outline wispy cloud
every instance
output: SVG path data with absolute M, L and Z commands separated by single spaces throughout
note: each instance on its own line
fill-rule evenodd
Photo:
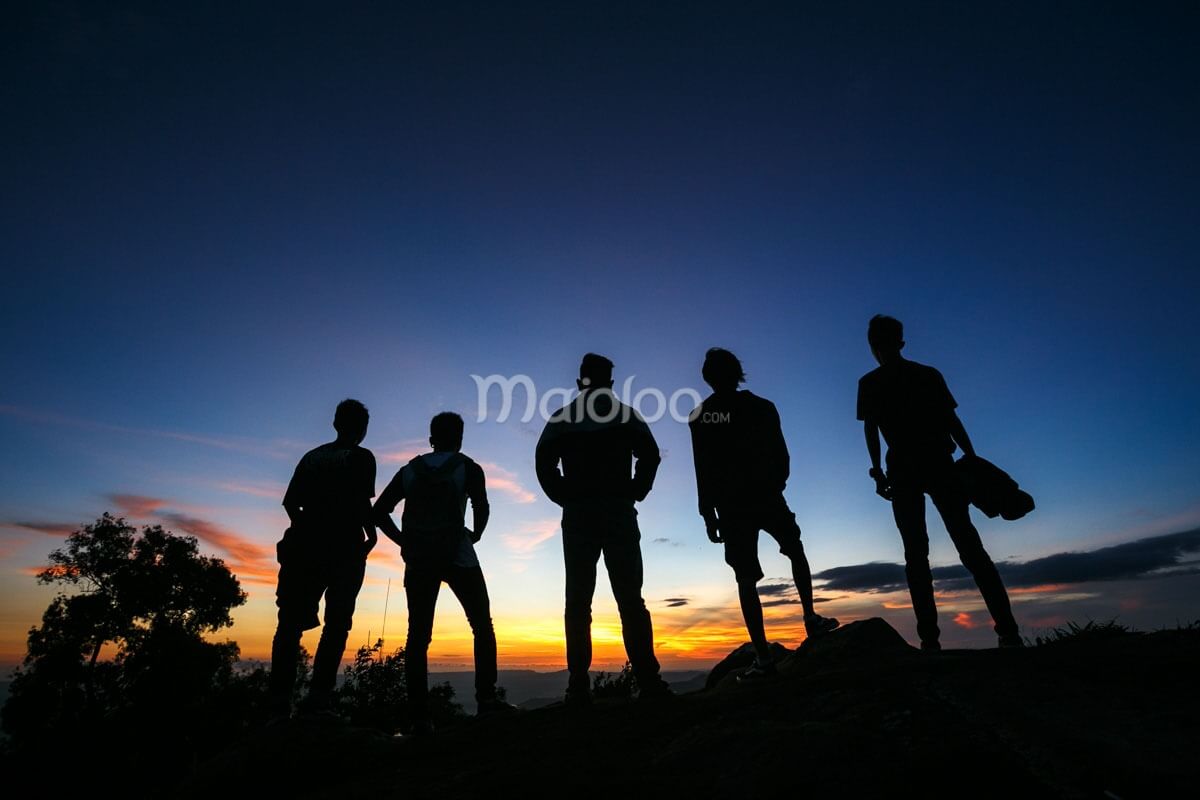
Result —
M 280 459 L 294 457 L 302 450 L 301 446 L 291 441 L 281 440 L 268 441 L 244 437 L 237 437 L 203 434 L 183 431 L 142 428 L 111 424 L 82 418 L 35 410 L 13 405 L 0 404 L 0 414 L 41 424 L 70 427 L 81 429 L 112 432 L 121 434 L 162 438 L 185 442 L 223 450 Z
M 979 623 L 974 620 L 970 613 L 964 611 L 956 614 L 953 618 L 953 623 L 965 629 L 972 629 L 979 627 Z
M 492 462 L 480 462 L 480 466 L 484 469 L 489 489 L 498 491 L 508 496 L 516 503 L 525 504 L 533 503 L 536 499 L 535 495 L 520 483 L 516 474 Z
M 64 537 L 78 529 L 80 525 L 76 524 L 42 521 L 13 521 L 2 523 L 4 527 L 29 530 L 49 535 Z
M 673 608 L 682 607 L 688 605 L 690 601 L 689 598 L 681 597 L 674 598 L 667 598 L 661 601 L 667 608 Z
M 192 507 L 161 498 L 132 494 L 111 494 L 108 499 L 116 506 L 120 515 L 144 522 L 157 522 L 169 529 L 194 536 L 220 553 L 237 576 L 248 583 L 273 584 L 277 570 L 273 549 L 197 514 Z
M 659 544 L 672 547 L 684 547 L 685 545 L 681 542 L 676 541 L 668 537 L 658 537 L 651 540 L 651 544 Z
M 1090 551 L 1061 553 L 1023 562 L 1013 561 L 998 562 L 997 566 L 1008 586 L 1015 587 L 1058 587 L 1068 584 L 1164 576 L 1200 572 L 1200 563 L 1184 560 L 1188 554 L 1200 552 L 1200 529 L 1150 537 Z M 906 585 L 903 564 L 872 562 L 863 564 L 832 568 L 813 575 L 827 589 L 866 592 L 892 592 L 904 589 Z M 933 567 L 932 573 L 942 591 L 968 590 L 973 586 L 973 579 L 963 565 Z
M 560 528 L 560 522 L 556 517 L 526 524 L 514 532 L 501 534 L 501 539 L 507 549 L 511 551 L 517 558 L 529 558 L 543 544 L 557 534 Z
M 287 486 L 276 482 L 264 481 L 249 482 L 227 481 L 218 481 L 213 484 L 215 488 L 228 492 L 253 496 L 277 501 L 281 501 Z

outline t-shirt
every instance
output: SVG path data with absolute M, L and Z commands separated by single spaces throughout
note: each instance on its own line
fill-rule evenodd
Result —
M 906 461 L 920 461 L 943 459 L 953 454 L 956 446 L 950 434 L 950 421 L 957 404 L 940 372 L 934 368 L 904 358 L 879 367 L 862 377 L 858 384 L 857 419 L 876 423 L 888 446 L 888 464 L 900 459 Z
M 486 492 L 486 479 L 482 468 L 470 458 L 462 456 L 462 462 L 453 472 L 452 476 L 461 496 L 461 508 L 465 518 L 466 505 L 469 499 L 474 514 L 490 507 Z M 381 494 L 375 507 L 389 514 L 393 512 L 400 501 L 404 500 L 416 477 L 410 462 L 399 470 Z M 479 566 L 479 562 L 470 538 L 464 529 L 453 562 L 456 566 L 469 568 Z M 429 468 L 436 469 L 457 454 L 450 451 L 430 453 L 418 456 Z
M 700 510 L 702 514 L 728 503 L 743 503 L 783 492 L 789 475 L 790 460 L 777 409 L 772 402 L 745 390 L 721 394 L 713 394 L 694 409 L 689 418 Z
M 356 537 L 361 541 L 363 534 L 363 523 L 369 519 L 370 500 L 375 494 L 376 461 L 370 450 L 357 445 L 345 445 L 335 441 L 321 445 L 307 452 L 298 463 L 283 499 L 283 506 L 300 507 L 305 525 L 315 530 L 322 530 L 340 536 Z

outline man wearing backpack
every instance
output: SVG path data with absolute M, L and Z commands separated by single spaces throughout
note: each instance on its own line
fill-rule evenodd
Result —
M 484 472 L 476 462 L 460 452 L 465 424 L 458 414 L 447 412 L 434 416 L 430 424 L 431 452 L 414 458 L 401 468 L 379 497 L 374 507 L 376 523 L 392 541 L 400 545 L 405 565 L 404 581 L 409 617 L 406 649 L 406 685 L 413 733 L 419 735 L 433 732 L 428 705 L 428 648 L 431 640 L 437 597 L 444 580 L 463 607 L 473 632 L 476 699 L 480 716 L 512 709 L 497 697 L 497 648 L 485 580 L 473 545 L 479 541 L 490 518 Z M 390 515 L 401 500 L 406 501 L 399 529 Z M 474 530 L 465 527 L 465 512 L 468 499 L 473 511 Z
M 790 458 L 775 404 L 739 387 L 746 378 L 740 361 L 730 351 L 714 347 L 707 352 L 701 375 L 714 392 L 691 413 L 690 425 L 700 510 L 710 541 L 724 544 L 725 561 L 734 570 L 743 617 L 756 653 L 756 661 L 739 678 L 747 681 L 774 674 L 757 586 L 763 575 L 757 549 L 759 530 L 765 531 L 777 541 L 781 551 L 791 562 L 793 578 L 802 605 L 807 636 L 815 638 L 839 627 L 836 619 L 816 614 L 810 569 L 801 539 L 801 532 L 783 494 L 790 470 Z
M 859 379 L 857 416 L 863 423 L 871 467 L 868 474 L 876 483 L 876 493 L 892 503 L 894 518 L 903 541 L 907 579 L 922 650 L 941 650 L 925 516 L 925 494 L 930 495 L 965 567 L 970 571 L 990 612 L 1001 648 L 1023 646 L 1005 587 L 970 518 L 968 496 L 952 456 L 959 446 L 967 459 L 975 458 L 974 448 L 956 411 L 957 404 L 939 370 L 904 358 L 900 353 L 905 344 L 901 321 L 878 314 L 868 323 L 868 343 L 879 367 Z M 881 468 L 881 432 L 887 444 L 886 473 Z
M 360 446 L 369 424 L 368 410 L 358 400 L 346 399 L 337 406 L 333 423 L 338 438 L 307 452 L 298 464 L 282 502 L 292 523 L 277 546 L 280 569 L 277 589 L 278 625 L 273 641 L 270 698 L 273 713 L 278 719 L 289 715 L 302 631 L 319 626 L 318 609 L 323 596 L 325 601 L 324 625 L 313 663 L 310 688 L 302 710 L 317 714 L 331 714 L 330 703 L 358 595 L 364 579 L 366 558 L 378 540 L 371 513 L 377 464 L 371 451 Z
M 565 566 L 565 630 L 569 678 L 566 698 L 569 706 L 588 706 L 591 701 L 589 671 L 591 660 L 591 610 L 599 557 L 603 554 L 621 620 L 624 643 L 642 699 L 671 695 L 653 651 L 652 621 L 642 596 L 643 568 L 635 505 L 650 492 L 661 457 L 650 429 L 632 408 L 619 402 L 612 391 L 612 361 L 590 352 L 583 358 L 577 383 L 581 394 L 550 418 L 535 449 L 537 478 L 548 498 L 563 508 L 562 525 Z M 631 478 L 631 462 L 636 458 L 636 465 Z

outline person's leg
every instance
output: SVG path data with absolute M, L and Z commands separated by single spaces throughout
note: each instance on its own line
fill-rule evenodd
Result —
M 440 589 L 441 577 L 436 570 L 414 567 L 410 561 L 406 566 L 404 582 L 409 619 L 405 652 L 405 676 L 407 697 L 411 719 L 415 722 L 428 721 L 428 650 L 431 640 L 437 599 Z
M 325 608 L 324 623 L 314 659 L 308 701 L 313 708 L 321 708 L 330 702 L 352 622 L 357 596 L 363 583 L 365 572 L 365 558 L 355 554 L 341 557 L 330 566 L 328 587 L 325 592 Z
M 477 703 L 483 703 L 495 699 L 497 675 L 497 647 L 493 623 L 490 613 L 490 602 L 484 577 L 480 566 L 469 568 L 453 568 L 446 581 L 462 606 L 472 630 L 474 642 L 475 696 Z
M 925 493 L 918 487 L 894 486 L 892 503 L 894 518 L 904 544 L 905 570 L 919 636 L 923 646 L 936 648 L 940 638 L 929 558 L 929 545 L 925 517 Z
M 766 664 L 770 659 L 769 648 L 765 631 L 763 613 L 757 586 L 763 575 L 757 553 L 758 527 L 748 519 L 746 514 L 733 509 L 726 508 L 718 511 L 724 548 L 725 561 L 734 571 L 740 605 L 747 632 L 760 662 Z
M 970 519 L 969 502 L 964 493 L 951 483 L 943 482 L 931 489 L 931 497 L 959 554 L 960 560 L 974 578 L 994 622 L 994 630 L 1002 640 L 1015 640 L 1018 636 L 1018 629 L 1004 584 L 992 560 L 984 548 L 979 533 Z
M 764 505 L 761 521 L 762 529 L 774 538 L 779 545 L 781 554 L 785 555 L 791 563 L 794 582 L 806 617 L 812 617 L 816 615 L 810 566 L 801 539 L 801 531 L 796 521 L 794 513 L 789 509 L 784 498 L 781 496 Z
M 298 666 L 300 643 L 303 631 L 319 626 L 319 604 L 324 588 L 317 573 L 295 549 L 290 530 L 278 547 L 280 566 L 277 588 L 278 624 L 272 643 L 269 705 L 274 716 L 285 716 L 290 713 Z
M 595 590 L 597 563 L 600 555 L 600 545 L 590 531 L 563 522 L 563 541 L 565 568 L 565 604 L 564 621 L 569 679 L 568 692 L 587 692 L 590 688 L 589 671 L 592 657 L 591 626 L 591 606 Z
M 617 526 L 604 541 L 603 552 L 606 567 L 621 621 L 624 643 L 634 674 L 641 688 L 656 687 L 661 683 L 660 666 L 654 654 L 652 620 L 642 596 L 643 566 L 640 544 L 640 533 L 634 519 Z

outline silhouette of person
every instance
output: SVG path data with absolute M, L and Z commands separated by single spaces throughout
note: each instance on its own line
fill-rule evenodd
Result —
M 868 325 L 868 342 L 879 367 L 859 379 L 857 417 L 863 422 L 871 466 L 869 473 L 876 483 L 876 493 L 892 503 L 894 517 L 904 544 L 906 575 L 923 650 L 940 650 L 940 635 L 929 560 L 929 547 L 925 516 L 925 494 L 929 495 L 937 509 L 965 567 L 971 572 L 991 615 L 1001 647 L 1018 647 L 1022 644 L 1005 587 L 970 518 L 968 496 L 954 465 L 953 455 L 957 445 L 968 459 L 975 458 L 975 450 L 955 410 L 958 406 L 939 370 L 904 358 L 900 353 L 905 344 L 900 320 L 877 314 Z M 886 473 L 881 469 L 880 432 L 887 444 Z
M 646 423 L 632 408 L 618 401 L 612 390 L 612 361 L 592 352 L 583 357 L 577 384 L 580 394 L 549 419 L 535 448 L 537 479 L 549 499 L 563 508 L 562 525 L 565 568 L 565 631 L 569 677 L 566 698 L 568 705 L 585 706 L 591 703 L 589 672 L 592 657 L 591 612 L 599 559 L 602 553 L 621 620 L 624 644 L 642 699 L 670 695 L 654 653 L 652 621 L 642 596 L 643 566 L 635 505 L 649 494 L 661 459 L 658 446 Z M 631 460 L 637 461 L 631 478 Z
M 783 494 L 790 471 L 790 458 L 775 404 L 739 387 L 746 380 L 742 365 L 734 354 L 718 347 L 707 351 L 701 375 L 714 392 L 693 411 L 689 418 L 700 510 L 710 541 L 724 544 L 725 560 L 734 571 L 743 617 L 756 653 L 756 661 L 741 677 L 750 680 L 775 672 L 764 628 L 763 612 L 756 586 L 764 575 L 758 557 L 758 533 L 762 529 L 774 538 L 791 563 L 794 581 L 801 600 L 807 634 L 815 638 L 838 627 L 838 620 L 816 614 L 809 566 L 801 540 L 801 532 Z
M 486 584 L 474 547 L 484 533 L 490 514 L 483 469 L 461 451 L 465 423 L 459 414 L 444 412 L 431 418 L 429 442 L 434 451 L 413 458 L 397 472 L 374 505 L 375 521 L 388 537 L 400 546 L 405 565 L 404 581 L 409 617 L 405 658 L 406 684 L 412 733 L 419 735 L 432 732 L 428 698 L 428 649 L 431 641 L 436 603 L 442 582 L 446 583 L 462 605 L 474 635 L 475 696 L 480 717 L 514 708 L 497 698 L 497 647 Z M 401 500 L 406 502 L 399 529 L 390 515 Z M 469 499 L 473 514 L 473 530 L 465 527 L 465 510 Z
M 366 558 L 378 540 L 371 516 L 371 500 L 375 493 L 376 461 L 371 451 L 360 446 L 370 422 L 367 408 L 357 400 L 347 399 L 338 404 L 333 422 L 337 439 L 308 451 L 299 461 L 282 502 L 292 524 L 276 547 L 280 566 L 277 590 L 278 624 L 272 645 L 271 704 L 275 716 L 286 716 L 290 711 L 302 632 L 319 626 L 318 609 L 323 596 L 325 601 L 324 625 L 313 662 L 310 689 L 301 709 L 315 714 L 330 713 L 330 703 L 353 615 L 357 596 L 364 580 Z

